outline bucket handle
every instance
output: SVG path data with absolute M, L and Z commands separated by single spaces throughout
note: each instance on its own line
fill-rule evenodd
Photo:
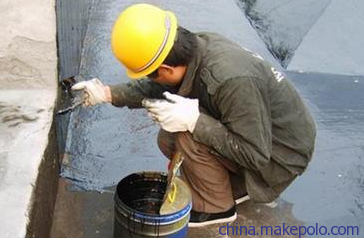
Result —
M 176 197 L 177 187 L 175 183 L 174 184 L 173 182 L 172 187 L 173 192 L 168 194 L 168 198 L 169 202 L 173 203 L 174 202 Z

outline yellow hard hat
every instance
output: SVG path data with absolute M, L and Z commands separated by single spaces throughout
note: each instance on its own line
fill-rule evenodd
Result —
M 124 10 L 116 21 L 113 28 L 111 36 L 111 42 L 112 50 L 117 59 L 126 67 L 128 76 L 133 79 L 138 79 L 151 73 L 157 69 L 164 61 L 172 47 L 176 36 L 177 28 L 177 20 L 175 16 L 172 12 L 163 10 L 155 6 L 148 4 L 135 4 Z

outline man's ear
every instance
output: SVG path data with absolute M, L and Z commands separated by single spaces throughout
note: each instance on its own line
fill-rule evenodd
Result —
M 161 66 L 160 64 L 159 70 L 163 71 L 162 72 L 162 74 L 164 73 L 173 74 L 174 72 L 174 67 L 164 64 L 162 64 Z

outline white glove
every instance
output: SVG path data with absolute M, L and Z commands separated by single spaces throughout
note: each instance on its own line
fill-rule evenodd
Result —
M 195 129 L 196 123 L 200 114 L 199 110 L 199 106 L 198 99 L 191 99 L 185 98 L 175 94 L 172 94 L 168 92 L 164 92 L 163 95 L 167 100 L 144 99 L 141 104 L 149 111 L 149 115 L 157 122 L 158 122 L 163 129 L 169 132 L 188 131 L 192 133 Z
M 98 104 L 107 102 L 107 100 L 105 90 L 105 86 L 99 79 L 95 78 L 92 79 L 87 81 L 80 82 L 72 86 L 72 90 L 84 90 L 87 94 L 84 104 L 84 105 L 89 106 L 94 106 Z

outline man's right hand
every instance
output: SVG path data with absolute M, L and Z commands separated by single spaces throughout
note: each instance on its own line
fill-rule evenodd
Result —
M 86 106 L 95 106 L 95 105 L 107 102 L 111 102 L 111 94 L 110 89 L 109 87 L 104 85 L 99 79 L 95 78 L 92 79 L 87 81 L 80 82 L 72 86 L 72 90 L 84 90 L 87 95 L 84 104 Z

